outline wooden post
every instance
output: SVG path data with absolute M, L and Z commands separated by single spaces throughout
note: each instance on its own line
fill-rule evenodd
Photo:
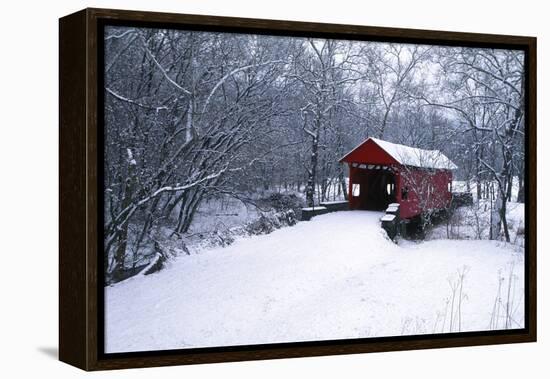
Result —
M 353 168 L 351 163 L 348 163 L 349 172 L 348 195 L 349 207 L 350 209 L 354 209 L 353 202 L 353 191 L 352 193 L 353 185 L 353 177 L 352 172 Z

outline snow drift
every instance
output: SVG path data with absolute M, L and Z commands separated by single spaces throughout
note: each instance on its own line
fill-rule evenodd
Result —
M 479 331 L 502 327 L 494 310 L 499 286 L 504 278 L 510 278 L 513 298 L 513 313 L 509 319 L 513 328 L 523 328 L 523 253 L 509 244 L 493 241 L 434 240 L 421 243 L 402 242 L 399 246 L 390 241 L 379 226 L 380 212 L 354 211 L 327 214 L 269 234 L 240 239 L 229 247 L 212 249 L 196 255 L 182 256 L 169 263 L 167 268 L 156 274 L 135 277 L 105 288 L 106 353 L 136 351 L 357 338 L 457 331 Z M 460 324 L 450 312 L 451 284 L 456 282 L 459 272 L 465 272 L 461 300 Z

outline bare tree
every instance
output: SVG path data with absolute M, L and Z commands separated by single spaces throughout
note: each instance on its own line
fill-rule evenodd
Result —
M 507 201 L 511 200 L 513 177 L 524 158 L 522 139 L 524 134 L 524 72 L 523 51 L 458 48 L 445 51 L 445 58 L 442 62 L 442 75 L 445 79 L 443 90 L 446 94 L 444 102 L 426 99 L 427 104 L 451 110 L 464 121 L 464 126 L 459 132 L 472 135 L 475 145 L 474 153 L 476 157 L 476 173 L 477 181 L 484 173 L 497 184 L 498 212 L 505 239 L 510 242 L 506 213 Z
M 367 56 L 368 63 L 371 70 L 369 74 L 369 80 L 378 100 L 378 106 L 380 109 L 380 116 L 376 124 L 376 137 L 383 139 L 386 135 L 391 114 L 397 106 L 408 98 L 408 95 L 417 78 L 417 72 L 423 62 L 427 61 L 430 57 L 431 48 L 426 46 L 414 45 L 390 44 L 377 44 L 372 46 L 370 52 Z
M 419 45 L 314 39 L 121 27 L 107 27 L 105 39 L 105 248 L 106 274 L 114 280 L 120 277 L 127 266 L 155 252 L 154 246 L 168 230 L 173 238 L 185 236 L 193 226 L 196 215 L 206 200 L 230 197 L 245 202 L 256 196 L 274 191 L 304 191 L 307 205 L 347 196 L 345 167 L 337 163 L 339 158 L 369 135 L 425 149 L 443 149 L 460 167 L 458 172 L 470 188 L 471 181 L 480 198 L 489 196 L 491 185 L 495 190 L 495 215 L 507 241 L 506 204 L 515 195 L 520 202 L 523 198 L 524 72 L 522 53 L 517 51 L 465 48 L 437 48 Z M 436 195 L 426 188 L 430 171 L 425 169 L 425 177 L 410 177 L 409 185 L 417 187 L 426 202 Z M 513 194 L 514 176 L 519 179 L 518 192 Z
M 345 88 L 363 78 L 355 69 L 356 64 L 354 60 L 358 54 L 354 49 L 353 43 L 345 41 L 307 39 L 300 47 L 301 53 L 295 55 L 293 63 L 293 71 L 286 76 L 300 83 L 304 97 L 304 102 L 299 111 L 302 123 L 302 129 L 310 140 L 310 149 L 309 164 L 305 166 L 307 171 L 306 200 L 309 206 L 313 206 L 318 172 L 320 149 L 325 147 L 320 140 L 327 140 L 327 134 L 332 133 L 332 127 L 340 109 L 345 107 L 349 99 L 346 95 Z M 334 156 L 330 156 L 330 160 L 324 160 L 323 165 L 332 164 Z M 329 168 L 325 165 L 324 170 L 328 172 Z M 343 184 L 343 175 L 340 173 L 341 180 Z M 340 143 L 340 151 L 343 145 Z

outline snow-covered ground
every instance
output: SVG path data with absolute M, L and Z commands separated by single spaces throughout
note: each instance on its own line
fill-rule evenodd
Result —
M 471 206 L 462 206 L 455 210 L 451 217 L 438 223 L 426 233 L 426 239 L 489 239 L 490 229 L 491 205 L 488 199 L 477 200 L 477 198 Z M 510 241 L 514 244 L 520 246 L 524 246 L 525 231 L 525 208 L 523 203 L 511 202 L 507 202 L 507 220 L 510 236 Z M 504 239 L 501 227 L 500 238 Z
M 239 239 L 229 247 L 212 249 L 199 254 L 179 257 L 171 261 L 168 267 L 158 273 L 146 276 L 140 275 L 105 288 L 106 308 L 106 352 L 117 352 L 355 338 L 458 331 L 476 331 L 507 327 L 523 327 L 523 249 L 503 242 L 480 240 L 434 240 L 418 243 L 403 241 L 398 245 L 390 241 L 379 226 L 380 212 L 352 211 L 327 214 L 269 234 Z M 511 297 L 506 296 L 510 277 Z

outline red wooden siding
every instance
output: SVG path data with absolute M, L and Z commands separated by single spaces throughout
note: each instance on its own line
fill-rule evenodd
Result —
M 357 163 L 365 163 L 383 165 L 392 165 L 400 163 L 380 147 L 373 141 L 374 140 L 369 139 L 357 147 L 341 159 L 340 162 Z
M 451 197 L 451 193 L 449 190 L 449 185 L 452 181 L 452 172 L 449 170 L 437 170 L 433 172 L 424 169 L 406 168 L 405 172 L 401 171 L 400 179 L 400 186 L 398 194 L 398 201 L 400 205 L 400 214 L 402 218 L 411 218 L 420 215 L 422 211 L 427 211 L 446 208 L 450 205 Z M 402 189 L 409 188 L 407 199 L 403 199 L 401 195 L 403 194 Z

